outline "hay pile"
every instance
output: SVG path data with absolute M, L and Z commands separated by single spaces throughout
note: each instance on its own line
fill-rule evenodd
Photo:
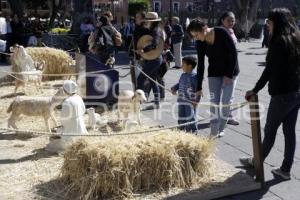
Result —
M 35 62 L 40 62 L 41 64 L 44 60 L 45 61 L 44 72 L 42 73 L 47 74 L 63 74 L 74 73 L 74 67 L 71 66 L 75 64 L 71 56 L 65 51 L 58 49 L 46 47 L 28 47 L 26 49 L 28 53 L 32 58 Z M 51 80 L 62 79 L 63 77 L 44 76 L 42 80 Z
M 74 143 L 64 154 L 64 163 L 62 169 L 62 178 L 72 189 L 70 193 L 78 192 L 81 199 L 118 198 L 125 198 L 132 197 L 133 194 L 141 193 L 158 192 L 167 191 L 173 188 L 189 188 L 196 184 L 200 185 L 211 177 L 211 157 L 214 147 L 214 142 L 208 139 L 202 138 L 188 134 L 181 133 L 170 130 L 148 135 L 145 135 L 102 138 L 97 141 L 80 140 Z

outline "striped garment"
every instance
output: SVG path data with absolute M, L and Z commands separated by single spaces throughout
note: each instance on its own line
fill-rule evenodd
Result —
M 174 91 L 178 91 L 178 102 L 190 102 L 188 101 L 199 102 L 201 97 L 196 95 L 197 89 L 197 77 L 196 73 L 192 72 L 193 73 L 183 73 L 180 77 L 179 82 L 171 88 Z

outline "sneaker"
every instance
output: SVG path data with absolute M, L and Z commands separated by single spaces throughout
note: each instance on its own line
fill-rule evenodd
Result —
M 234 125 L 236 126 L 239 125 L 239 121 L 237 121 L 237 120 L 233 118 L 229 118 L 227 122 L 227 124 Z
M 171 68 L 173 69 L 178 69 L 182 68 L 178 66 L 174 66 L 174 67 Z
M 218 135 L 219 138 L 224 136 L 225 134 L 224 130 L 223 132 L 222 130 Z
M 241 164 L 245 167 L 254 167 L 254 159 L 251 157 L 247 157 L 249 158 L 240 158 L 239 160 Z
M 279 176 L 283 179 L 286 180 L 290 180 L 291 178 L 290 172 L 285 172 L 283 171 L 279 168 L 275 169 L 274 168 L 271 172 L 275 175 Z

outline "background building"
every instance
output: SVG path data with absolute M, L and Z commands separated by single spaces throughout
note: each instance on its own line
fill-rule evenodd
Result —
M 93 0 L 95 12 L 100 14 L 101 13 L 105 11 L 109 10 L 112 12 L 115 17 L 115 23 L 120 24 L 122 24 L 128 20 L 128 0 Z

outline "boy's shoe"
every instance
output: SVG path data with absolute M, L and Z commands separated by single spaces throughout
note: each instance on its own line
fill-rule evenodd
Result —
M 254 161 L 253 157 L 250 157 L 246 158 L 240 158 L 239 160 L 241 164 L 245 167 L 254 167 Z
M 285 172 L 283 171 L 279 168 L 275 169 L 274 168 L 271 172 L 275 175 L 279 176 L 283 179 L 286 180 L 290 180 L 291 178 L 290 172 Z
M 222 130 L 218 135 L 219 138 L 224 136 L 225 134 L 224 130 L 223 132 Z

